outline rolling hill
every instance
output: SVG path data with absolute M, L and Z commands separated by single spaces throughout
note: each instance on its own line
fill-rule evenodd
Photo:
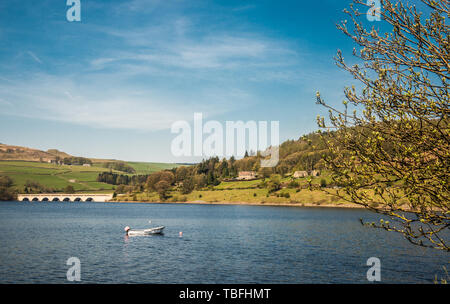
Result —
M 53 149 L 46 152 L 41 150 L 24 147 L 8 145 L 4 144 L 0 144 L 0 160 L 16 160 L 25 161 L 48 162 L 56 159 L 60 152 L 57 150 Z M 68 156 L 65 152 L 64 154 Z
M 97 182 L 97 177 L 99 173 L 111 170 L 103 165 L 109 162 L 118 162 L 118 160 L 98 159 L 90 158 L 93 164 L 92 166 L 82 166 L 57 164 L 54 162 L 58 159 L 70 158 L 73 155 L 54 149 L 50 149 L 46 151 L 25 147 L 2 144 L 0 144 L 0 175 L 7 176 L 13 179 L 15 187 L 19 192 L 23 190 L 26 184 L 33 183 L 38 183 L 46 188 L 61 191 L 71 184 L 77 192 L 113 192 L 113 186 L 105 183 Z M 145 162 L 133 162 L 119 161 L 124 162 L 135 169 L 135 174 L 145 175 L 165 169 L 169 169 L 178 166 L 178 164 Z M 112 170 L 114 173 L 124 174 L 122 171 Z

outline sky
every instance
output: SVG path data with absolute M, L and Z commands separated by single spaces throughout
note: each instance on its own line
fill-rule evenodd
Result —
M 177 121 L 184 120 L 192 124 L 194 113 L 202 113 L 204 121 L 215 120 L 225 125 L 225 121 L 279 121 L 280 141 L 295 139 L 317 129 L 316 116 L 326 114 L 325 109 L 315 103 L 316 91 L 330 104 L 340 104 L 344 98 L 343 88 L 352 84 L 351 76 L 336 66 L 333 58 L 339 48 L 350 61 L 354 44 L 336 28 L 336 23 L 346 18 L 342 10 L 350 4 L 348 0 L 294 1 L 249 1 L 142 0 L 120 1 L 81 0 L 81 21 L 68 22 L 65 14 L 69 8 L 65 0 L 18 1 L 2 0 L 0 6 L 0 142 L 45 150 L 55 148 L 77 156 L 120 159 L 130 161 L 185 162 L 198 161 L 195 157 L 176 157 L 171 151 L 171 143 L 176 136 L 171 131 L 171 125 Z

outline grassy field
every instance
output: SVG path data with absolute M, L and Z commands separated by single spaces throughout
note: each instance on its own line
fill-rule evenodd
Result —
M 165 163 L 142 162 L 125 162 L 128 164 L 133 167 L 136 171 L 136 175 L 137 174 L 143 175 L 148 174 L 162 170 L 169 169 L 179 166 L 180 165 L 175 164 Z
M 222 190 L 241 189 L 256 188 L 261 182 L 261 180 L 251 180 L 249 181 L 236 181 L 226 182 L 222 182 L 218 185 L 213 188 L 217 190 Z
M 214 189 L 219 190 L 246 189 L 257 188 L 262 181 L 260 178 L 256 180 L 244 181 L 238 181 L 222 182 L 217 186 L 214 187 Z M 292 181 L 296 181 L 300 186 L 304 188 L 308 185 L 308 178 L 297 178 L 285 177 L 281 179 L 281 183 L 286 184 Z M 326 183 L 328 185 L 332 183 L 331 179 L 327 172 L 323 176 L 315 177 L 311 177 L 311 184 L 316 186 L 320 185 L 322 178 Z M 265 181 L 269 181 L 268 177 Z
M 0 175 L 5 175 L 11 177 L 14 182 L 15 186 L 20 192 L 27 181 L 32 181 L 40 183 L 44 186 L 58 190 L 63 190 L 67 185 L 72 185 L 77 192 L 90 192 L 109 193 L 113 191 L 113 185 L 102 183 L 96 181 L 98 174 L 102 172 L 109 171 L 109 169 L 103 168 L 99 163 L 91 167 L 60 165 L 28 161 L 0 161 Z M 177 164 L 141 162 L 127 162 L 136 170 L 136 174 L 148 174 L 165 169 L 170 169 L 177 166 Z M 112 171 L 119 174 L 126 174 L 119 171 Z
M 96 179 L 99 173 L 108 170 L 104 168 L 94 167 L 59 165 L 45 163 L 21 161 L 0 161 L 0 175 L 5 175 L 12 178 L 17 189 L 21 190 L 27 181 L 35 181 L 45 186 L 59 190 L 64 189 L 67 185 L 72 185 L 76 191 L 95 192 L 111 192 L 114 186 L 97 182 Z
M 136 172 L 135 174 L 140 175 L 146 175 L 155 172 L 167 169 L 171 169 L 180 165 L 175 164 L 167 163 L 142 162 L 124 162 L 134 168 Z M 104 161 L 102 162 L 95 162 L 93 163 L 93 167 L 99 168 L 103 168 L 104 170 L 104 164 L 108 161 Z M 127 174 L 127 173 L 117 171 L 122 174 Z
M 285 204 L 302 206 L 306 204 L 321 205 L 341 205 L 345 203 L 338 199 L 321 191 L 313 191 L 284 188 L 277 192 L 279 196 L 269 195 L 267 189 L 257 188 L 262 180 L 254 180 L 250 181 L 242 181 L 222 182 L 218 185 L 209 189 L 197 190 L 185 195 L 178 191 L 172 190 L 168 202 L 240 203 L 280 205 Z M 5 175 L 12 178 L 17 189 L 21 191 L 27 181 L 35 181 L 47 187 L 62 191 L 67 185 L 72 185 L 77 192 L 88 192 L 111 193 L 115 186 L 95 181 L 100 172 L 109 171 L 109 169 L 96 166 L 91 167 L 59 165 L 45 163 L 21 161 L 0 161 L 0 175 Z M 176 164 L 129 162 L 135 168 L 138 174 L 146 174 L 160 170 L 175 167 Z M 139 201 L 156 202 L 160 201 L 158 194 L 154 192 L 143 192 L 117 196 L 117 201 Z M 304 189 L 307 184 L 307 178 L 295 179 Z M 317 177 L 312 179 L 312 184 L 319 184 L 321 179 L 325 178 L 328 183 L 328 177 Z M 282 178 L 282 183 L 288 183 L 293 179 L 289 178 Z M 290 193 L 288 198 L 280 195 Z M 116 171 L 116 173 L 124 174 Z
M 331 195 L 329 195 L 319 190 L 315 190 L 311 191 L 306 189 L 301 190 L 297 192 L 296 189 L 283 189 L 278 193 L 284 193 L 286 192 L 290 194 L 290 198 L 281 197 L 277 197 L 273 195 L 267 195 L 267 189 L 235 189 L 231 190 L 208 190 L 194 191 L 190 194 L 184 195 L 177 191 L 170 191 L 171 197 L 166 201 L 171 202 L 193 202 L 216 203 L 240 203 L 276 205 L 316 206 L 329 205 L 340 206 L 347 203 Z M 130 201 L 153 202 L 160 202 L 157 192 L 144 192 L 124 195 L 120 195 L 115 199 L 118 201 Z
M 183 194 L 178 191 L 170 191 L 169 194 L 168 202 L 186 202 L 209 203 L 242 203 L 266 205 L 282 205 L 305 206 L 349 206 L 346 202 L 334 196 L 319 190 L 315 190 L 311 191 L 305 188 L 308 183 L 306 178 L 299 178 L 294 180 L 300 184 L 303 189 L 293 188 L 284 188 L 273 194 L 268 194 L 268 189 L 258 187 L 262 180 L 240 181 L 222 182 L 218 185 L 209 189 L 196 190 L 189 194 Z M 141 193 L 133 193 L 124 195 L 120 195 L 115 199 L 119 201 L 159 202 L 160 198 L 156 192 L 143 192 Z M 325 179 L 329 183 L 330 179 L 325 176 L 323 177 L 316 177 L 312 178 L 312 184 L 319 185 L 321 179 Z M 288 183 L 293 180 L 288 177 L 282 179 L 282 183 Z M 285 198 L 286 193 L 290 196 Z

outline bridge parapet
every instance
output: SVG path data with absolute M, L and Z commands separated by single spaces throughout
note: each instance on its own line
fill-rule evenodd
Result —
M 54 193 L 44 194 L 18 194 L 18 201 L 57 201 L 64 202 L 62 201 L 77 202 L 85 202 L 89 201 L 98 202 L 106 202 L 112 199 L 113 194 L 85 194 L 87 193 L 79 194 L 68 194 Z

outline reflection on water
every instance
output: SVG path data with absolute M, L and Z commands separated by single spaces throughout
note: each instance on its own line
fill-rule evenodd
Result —
M 0 222 L 4 230 L 0 237 L 0 283 L 66 283 L 66 261 L 70 256 L 78 257 L 81 262 L 81 280 L 85 283 L 366 283 L 367 259 L 371 257 L 380 257 L 382 283 L 400 283 L 433 282 L 434 276 L 442 274 L 442 266 L 449 268 L 448 255 L 442 252 L 413 246 L 398 235 L 361 226 L 358 219 L 362 217 L 367 219 L 376 216 L 364 210 L 244 206 L 95 203 L 31 203 L 1 202 L 0 207 Z M 123 230 L 124 226 L 139 227 L 147 225 L 149 219 L 156 223 L 166 226 L 164 235 L 133 237 L 126 236 Z

